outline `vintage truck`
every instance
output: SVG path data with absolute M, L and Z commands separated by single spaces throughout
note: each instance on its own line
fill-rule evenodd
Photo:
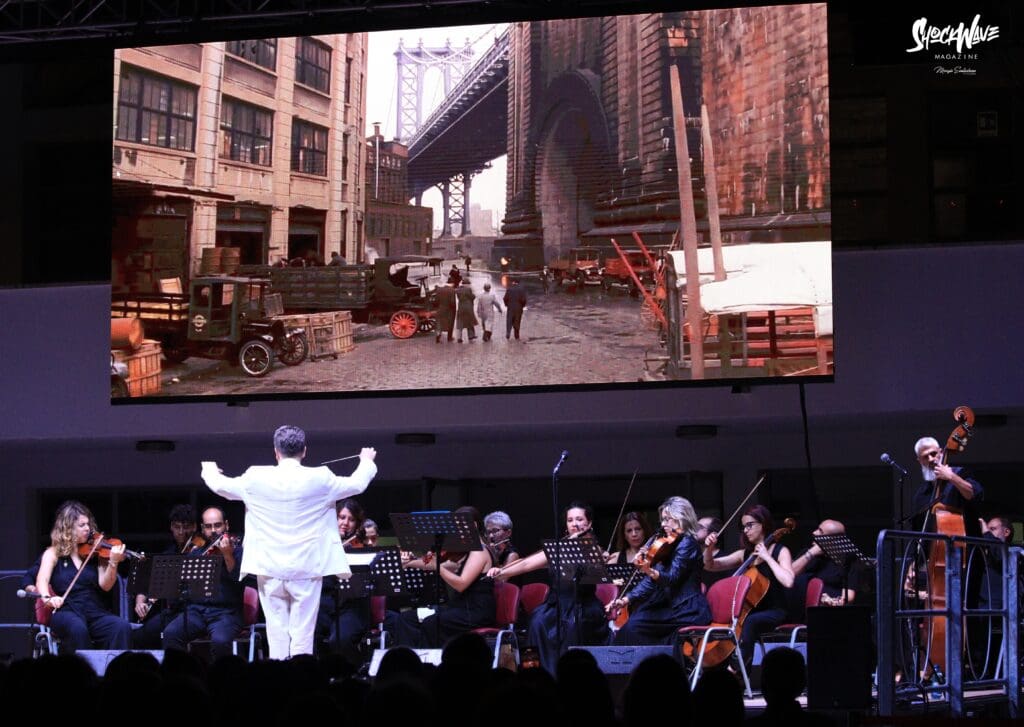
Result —
M 601 265 L 601 250 L 590 247 L 577 247 L 570 249 L 567 256 L 556 259 L 549 263 L 548 267 L 556 286 L 561 285 L 565 281 L 579 286 L 586 285 L 599 285 L 601 281 L 600 271 Z
M 285 313 L 300 313 L 325 310 L 349 310 L 355 322 L 387 324 L 392 335 L 400 339 L 407 339 L 419 332 L 432 332 L 436 326 L 432 287 L 443 283 L 443 278 L 431 272 L 438 269 L 435 258 L 409 255 L 377 258 L 373 263 L 341 266 L 286 267 L 248 266 L 242 271 L 267 279 L 271 293 L 280 294 Z
M 122 293 L 112 295 L 111 317 L 135 317 L 142 320 L 147 337 L 161 341 L 163 355 L 168 361 L 180 363 L 189 357 L 197 357 L 236 361 L 249 376 L 260 377 L 268 373 L 276 356 L 285 365 L 294 366 L 306 359 L 309 344 L 302 328 L 288 329 L 282 320 L 274 320 L 283 313 L 280 295 L 269 294 L 269 281 L 254 278 L 227 276 L 206 276 L 192 279 L 188 294 L 166 293 Z

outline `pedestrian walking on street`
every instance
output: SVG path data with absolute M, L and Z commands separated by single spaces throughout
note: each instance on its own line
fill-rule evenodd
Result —
M 456 316 L 456 336 L 459 343 L 463 340 L 462 333 L 464 329 L 468 329 L 468 341 L 472 341 L 476 339 L 475 327 L 477 320 L 473 311 L 475 295 L 472 290 L 468 280 L 463 280 L 461 285 L 456 290 L 458 308 Z
M 518 279 L 513 278 L 511 282 L 511 286 L 506 292 L 504 296 L 504 303 L 507 310 L 506 321 L 506 339 L 510 338 L 511 334 L 514 330 L 516 340 L 520 340 L 520 328 L 523 314 L 527 305 L 527 297 L 524 289 L 521 287 Z
M 450 343 L 453 339 L 452 333 L 456 315 L 456 293 L 454 285 L 450 282 L 437 290 L 437 324 L 435 342 L 440 343 L 442 333 L 447 333 L 447 339 Z
M 493 331 L 492 318 L 495 316 L 494 311 L 500 313 L 504 311 L 501 304 L 497 299 L 496 295 L 491 292 L 491 287 L 490 283 L 484 283 L 484 292 L 476 300 L 476 312 L 480 322 L 483 332 L 483 341 L 488 342 L 491 340 Z
M 540 276 L 543 291 L 545 294 L 549 292 L 549 288 L 550 274 L 549 268 L 545 265 L 542 269 Z
M 456 265 L 453 263 L 448 275 L 448 280 L 446 281 L 450 284 L 454 283 L 455 286 L 458 286 L 462 280 L 462 276 Z
M 470 268 L 472 259 L 470 255 L 467 254 L 464 260 L 466 268 L 467 278 L 470 272 Z

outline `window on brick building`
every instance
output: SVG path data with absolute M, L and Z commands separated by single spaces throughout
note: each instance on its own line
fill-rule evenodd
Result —
M 296 81 L 325 93 L 329 93 L 330 81 L 331 49 L 326 45 L 311 38 L 303 37 L 298 39 L 296 47 Z
M 276 67 L 277 39 L 260 39 L 255 40 L 227 41 L 226 46 L 226 52 L 273 71 Z
M 221 154 L 222 158 L 266 166 L 270 166 L 272 162 L 272 141 L 273 113 L 259 107 L 232 99 L 224 98 L 222 106 L 221 128 L 223 132 Z
M 327 176 L 327 145 L 328 129 L 299 119 L 294 119 L 292 127 L 292 141 L 291 170 L 321 176 Z
M 193 151 L 195 138 L 197 91 L 195 87 L 172 79 L 143 72 L 127 66 L 122 66 L 118 102 L 118 117 L 116 138 L 120 140 L 180 150 Z
M 345 71 L 344 100 L 346 104 L 351 104 L 352 78 L 353 59 L 350 57 L 346 59 Z

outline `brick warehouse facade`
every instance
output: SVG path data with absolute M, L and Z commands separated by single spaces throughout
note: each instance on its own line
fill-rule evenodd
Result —
M 828 239 L 830 232 L 827 21 L 825 4 L 631 15 L 522 23 L 513 26 L 509 79 L 507 213 L 496 248 L 535 266 L 580 243 L 608 246 L 610 237 L 627 239 L 632 231 L 640 232 L 649 244 L 669 244 L 680 222 L 669 76 L 673 63 L 680 68 L 699 231 L 706 231 L 700 119 L 702 102 L 709 110 L 724 241 Z
M 399 141 L 384 141 L 379 129 L 379 124 L 374 124 L 375 133 L 366 140 L 365 196 L 366 202 L 366 244 L 382 256 L 425 255 L 431 252 L 433 209 L 409 203 L 410 195 L 408 187 L 408 148 Z
M 206 249 L 235 247 L 240 264 L 268 264 L 285 257 L 328 258 L 337 251 L 352 262 L 362 258 L 366 34 L 196 44 L 119 50 L 114 53 L 114 105 L 112 278 L 114 289 L 153 290 L 160 278 L 195 276 Z

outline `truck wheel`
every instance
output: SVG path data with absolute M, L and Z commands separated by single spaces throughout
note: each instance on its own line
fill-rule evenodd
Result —
M 280 347 L 279 360 L 284 364 L 288 366 L 294 366 L 303 362 L 306 358 L 308 354 L 308 342 L 305 334 L 300 334 L 282 338 Z
M 392 315 L 389 322 L 389 329 L 394 337 L 400 339 L 407 339 L 412 337 L 419 330 L 419 323 L 418 318 L 415 313 L 407 310 L 399 310 Z
M 111 398 L 123 398 L 129 396 L 129 389 L 127 384 L 123 379 L 118 376 L 111 376 Z
M 238 357 L 239 363 L 247 375 L 254 377 L 262 377 L 268 373 L 273 363 L 273 351 L 267 343 L 261 340 L 249 340 L 241 346 Z
M 162 353 L 164 357 L 168 362 L 176 364 L 182 363 L 189 358 L 189 354 L 186 349 L 172 346 L 162 346 Z

